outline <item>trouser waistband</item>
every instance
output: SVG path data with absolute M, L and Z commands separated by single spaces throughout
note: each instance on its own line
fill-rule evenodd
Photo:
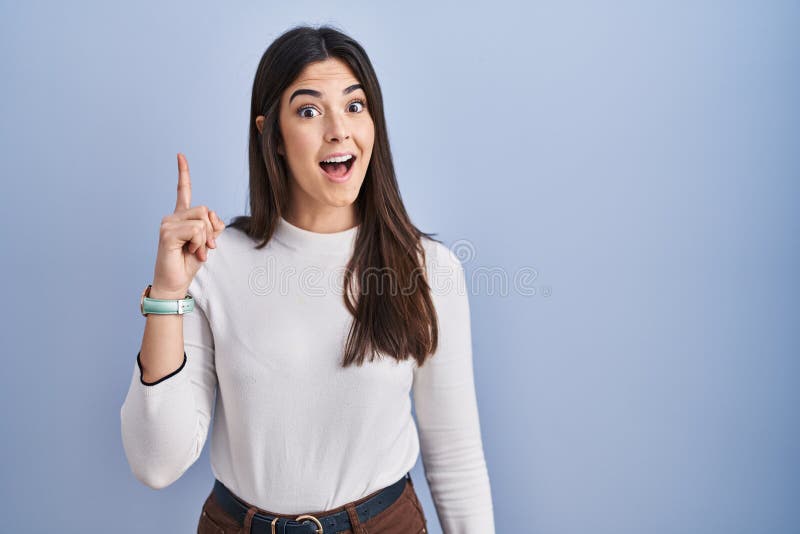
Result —
M 325 515 L 300 514 L 294 520 L 258 512 L 253 513 L 256 507 L 248 506 L 239 499 L 223 484 L 215 478 L 213 494 L 216 501 L 225 512 L 236 520 L 241 526 L 246 526 L 247 516 L 251 515 L 249 534 L 331 534 L 348 530 L 353 530 L 348 511 L 344 509 L 338 512 Z M 399 480 L 386 487 L 365 501 L 354 506 L 358 521 L 363 523 L 383 511 L 396 501 L 402 493 L 407 483 L 411 481 L 410 471 Z

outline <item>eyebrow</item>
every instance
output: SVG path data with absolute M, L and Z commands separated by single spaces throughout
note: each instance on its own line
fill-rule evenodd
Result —
M 290 98 L 289 103 L 291 103 L 294 98 L 299 95 L 306 94 L 318 98 L 322 98 L 322 93 L 318 91 L 311 89 L 299 89 L 294 91 Z M 362 89 L 363 91 L 363 86 L 360 84 L 354 84 L 344 89 L 341 94 L 346 95 L 358 89 Z

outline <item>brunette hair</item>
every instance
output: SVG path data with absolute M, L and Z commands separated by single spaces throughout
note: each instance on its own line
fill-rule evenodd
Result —
M 362 365 L 369 352 L 371 362 L 378 352 L 402 361 L 412 356 L 420 367 L 438 346 L 438 323 L 428 284 L 422 236 L 440 243 L 433 235 L 422 232 L 412 224 L 400 196 L 390 149 L 379 82 L 366 52 L 359 43 L 339 30 L 327 25 L 318 27 L 297 26 L 285 32 L 272 42 L 261 58 L 254 78 L 249 125 L 249 195 L 250 215 L 236 216 L 229 225 L 256 240 L 259 249 L 267 244 L 288 204 L 288 177 L 285 160 L 276 152 L 280 137 L 278 121 L 281 95 L 308 64 L 336 57 L 347 63 L 363 87 L 375 129 L 373 150 L 364 181 L 355 202 L 359 225 L 352 255 L 346 267 L 344 301 L 353 318 L 344 351 L 342 366 Z M 389 272 L 392 286 L 404 289 L 385 294 L 373 274 Z M 263 133 L 256 127 L 255 118 L 264 114 Z

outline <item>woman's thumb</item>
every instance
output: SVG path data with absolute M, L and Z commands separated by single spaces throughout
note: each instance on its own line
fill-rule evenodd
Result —
M 218 236 L 222 231 L 225 227 L 224 223 L 217 215 L 215 211 L 211 210 L 209 213 L 210 217 L 210 221 L 214 230 L 214 237 Z

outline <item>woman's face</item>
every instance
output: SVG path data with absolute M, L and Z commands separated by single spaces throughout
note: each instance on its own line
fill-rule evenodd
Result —
M 366 94 L 346 63 L 335 57 L 309 64 L 281 96 L 279 126 L 283 142 L 278 145 L 278 153 L 285 157 L 289 174 L 290 212 L 297 218 L 304 218 L 309 215 L 330 215 L 339 208 L 346 208 L 347 219 L 355 215 L 354 204 L 361 187 L 370 161 L 374 139 L 374 125 L 366 100 Z M 346 177 L 338 180 L 327 175 L 320 163 L 334 153 L 350 153 L 355 157 Z

